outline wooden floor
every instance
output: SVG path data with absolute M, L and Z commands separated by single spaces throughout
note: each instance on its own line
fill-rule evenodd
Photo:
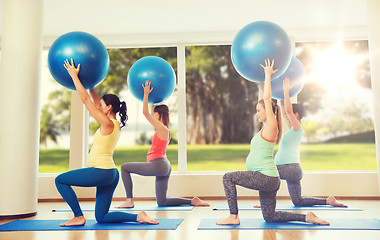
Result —
M 380 239 L 380 231 L 348 230 L 197 230 L 199 223 L 202 218 L 224 218 L 229 215 L 228 211 L 213 211 L 211 207 L 197 207 L 190 211 L 146 212 L 151 216 L 155 218 L 183 218 L 184 220 L 176 230 L 125 230 L 117 231 L 113 230 L 107 231 L 103 230 L 95 231 L 49 231 L 27 232 L 0 232 L 0 240 L 9 240 L 23 239 L 32 240 L 48 239 L 59 240 L 63 239 L 76 240 L 85 240 L 90 239 L 103 240 L 132 239 L 145 240 L 153 240 L 175 239 L 188 240 L 192 239 L 201 240 L 205 239 L 216 240 L 231 239 L 231 240 L 254 239 L 292 240 L 315 239 L 343 239 L 347 240 L 356 239 L 364 240 L 371 239 Z M 363 209 L 365 211 L 313 211 L 319 216 L 327 220 L 330 218 L 380 218 L 380 200 L 342 200 L 345 204 L 350 204 Z M 68 219 L 72 217 L 72 213 L 52 212 L 52 208 L 59 208 L 67 205 L 63 202 L 42 202 L 38 204 L 38 212 L 37 216 L 27 219 Z M 239 211 L 240 218 L 258 218 L 262 217 L 260 211 Z M 239 200 L 239 203 L 251 203 L 256 204 L 258 200 Z M 89 219 L 94 218 L 94 212 L 85 212 L 85 217 Z M 223 200 L 210 200 L 211 206 L 216 203 L 227 203 Z M 141 203 L 155 203 L 152 201 L 137 201 L 136 204 Z M 279 200 L 278 203 L 290 203 L 290 200 Z M 1 225 L 12 220 L 0 220 Z M 93 202 L 82 202 L 82 204 L 89 204 Z

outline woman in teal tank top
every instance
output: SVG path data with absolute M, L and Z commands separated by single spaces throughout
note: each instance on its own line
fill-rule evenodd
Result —
M 276 203 L 276 195 L 280 185 L 280 180 L 273 157 L 273 152 L 275 144 L 281 137 L 281 115 L 279 107 L 272 102 L 271 81 L 271 75 L 277 71 L 277 69 L 273 69 L 274 59 L 271 64 L 270 59 L 265 59 L 265 66 L 261 65 L 263 67 L 265 74 L 264 84 L 260 83 L 259 100 L 261 97 L 261 93 L 263 93 L 262 98 L 257 105 L 257 111 L 256 115 L 259 121 L 263 123 L 263 128 L 251 139 L 251 150 L 247 158 L 246 163 L 247 171 L 228 172 L 223 177 L 224 188 L 230 211 L 230 216 L 221 221 L 217 222 L 218 225 L 235 225 L 240 224 L 240 220 L 238 216 L 238 210 L 236 185 L 259 191 L 259 196 L 262 214 L 265 221 L 270 222 L 278 222 L 299 221 L 311 223 L 328 225 L 329 223 L 319 218 L 311 212 L 303 214 L 281 211 L 275 211 Z
M 299 147 L 302 137 L 304 131 L 301 124 L 301 120 L 305 115 L 305 111 L 302 105 L 298 104 L 291 104 L 289 93 L 290 89 L 290 81 L 287 76 L 283 81 L 284 101 L 281 101 L 281 105 L 285 125 L 289 130 L 284 134 L 279 145 L 279 149 L 275 157 L 276 163 L 280 178 L 287 181 L 288 188 L 291 199 L 295 206 L 331 205 L 337 207 L 347 207 L 346 205 L 339 203 L 332 195 L 325 199 L 312 197 L 302 197 L 301 192 L 301 181 L 303 174 L 300 164 L 300 158 Z

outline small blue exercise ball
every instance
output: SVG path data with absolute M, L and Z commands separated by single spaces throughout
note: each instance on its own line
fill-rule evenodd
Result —
M 284 100 L 283 84 L 283 80 L 285 77 L 289 77 L 290 85 L 289 96 L 292 97 L 298 95 L 303 88 L 304 86 L 306 76 L 306 72 L 302 62 L 295 57 L 293 56 L 290 64 L 287 70 L 279 77 L 271 82 L 272 93 L 272 97 L 279 100 Z
M 274 68 L 279 70 L 271 76 L 273 80 L 285 72 L 289 65 L 292 57 L 292 43 L 290 38 L 286 32 L 281 27 L 274 23 L 266 21 L 257 21 L 247 25 L 237 33 L 233 41 L 231 48 L 231 56 L 232 62 L 236 70 L 240 75 L 248 80 L 255 82 L 264 82 L 265 78 L 264 71 L 260 64 L 265 65 L 265 59 L 274 60 Z
M 175 88 L 176 80 L 176 76 L 174 71 L 171 65 L 167 61 L 162 58 L 154 56 L 148 56 L 138 59 L 132 66 L 129 71 L 127 81 L 129 90 L 130 90 L 133 96 L 142 101 L 143 101 L 144 91 L 142 86 L 147 80 L 151 81 L 151 86 L 153 89 L 148 98 L 148 102 L 151 104 L 156 104 L 165 101 L 173 92 Z
M 109 56 L 107 50 L 101 41 L 90 33 L 76 31 L 67 33 L 61 36 L 54 41 L 48 53 L 48 65 L 50 72 L 55 80 L 60 84 L 65 87 L 72 90 L 76 90 L 75 86 L 70 76 L 64 66 L 65 59 L 73 59 L 76 67 L 80 64 L 80 70 L 78 76 L 85 89 L 92 89 L 105 79 L 108 73 L 110 64 Z

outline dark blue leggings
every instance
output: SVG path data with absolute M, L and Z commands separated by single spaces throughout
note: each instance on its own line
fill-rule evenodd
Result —
M 80 207 L 77 196 L 71 186 L 88 187 L 97 187 L 96 195 L 95 216 L 97 222 L 102 223 L 134 222 L 136 222 L 137 214 L 133 214 L 124 212 L 108 212 L 112 201 L 113 194 L 119 180 L 119 173 L 117 169 L 84 168 L 81 169 L 73 170 L 63 173 L 56 177 L 55 182 L 57 188 L 62 197 L 68 204 L 72 210 L 75 217 L 82 216 L 84 215 Z

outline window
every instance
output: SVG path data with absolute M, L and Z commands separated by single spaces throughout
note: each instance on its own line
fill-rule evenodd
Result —
M 304 88 L 298 96 L 298 102 L 304 105 L 308 111 L 308 115 L 302 123 L 305 130 L 304 143 L 301 147 L 301 162 L 304 170 L 376 170 L 376 155 L 373 116 L 374 116 L 369 62 L 368 41 L 359 40 L 357 41 L 331 42 L 304 42 L 296 44 L 296 55 L 304 64 L 307 73 L 307 77 Z
M 249 143 L 254 133 L 258 131 L 258 124 L 255 118 L 256 106 L 258 89 L 257 84 L 246 80 L 238 74 L 232 64 L 230 54 L 230 45 L 221 46 L 192 46 L 186 47 L 186 85 L 187 129 L 187 149 L 188 171 L 212 171 L 245 170 L 245 161 L 250 149 Z
M 307 108 L 308 116 L 302 121 L 305 132 L 301 149 L 301 163 L 304 170 L 376 170 L 376 156 L 373 120 L 373 109 L 369 67 L 368 41 L 346 41 L 342 42 L 297 42 L 294 54 L 304 65 L 307 74 L 304 87 L 296 100 Z M 210 46 L 185 46 L 186 66 L 186 133 L 187 171 L 219 171 L 246 170 L 245 161 L 250 149 L 250 140 L 261 127 L 255 116 L 258 91 L 258 84 L 246 80 L 237 73 L 231 62 L 230 53 L 230 45 L 214 45 Z M 176 71 L 177 67 L 177 49 L 173 46 L 172 47 L 148 48 L 109 49 L 111 64 L 108 77 L 95 89 L 100 97 L 106 93 L 114 93 L 127 103 L 129 120 L 122 130 L 122 134 L 115 152 L 114 159 L 117 166 L 127 162 L 145 162 L 147 153 L 154 130 L 142 115 L 142 102 L 133 97 L 128 90 L 127 81 L 128 71 L 135 61 L 146 56 L 159 56 L 167 60 Z M 65 89 L 52 80 L 46 64 L 47 50 L 44 54 L 44 71 L 49 76 L 42 83 L 43 92 L 41 123 L 41 136 L 48 136 L 47 133 L 55 135 L 57 142 L 52 141 L 52 137 L 46 137 L 47 141 L 41 142 L 40 161 L 40 172 L 60 172 L 68 170 L 70 101 Z M 175 90 L 171 97 L 165 101 L 170 110 L 172 141 L 168 148 L 167 154 L 174 171 L 178 170 L 178 147 L 177 143 L 178 121 L 178 92 Z M 90 135 L 89 142 L 91 147 L 93 134 L 98 127 L 94 119 L 90 118 Z M 56 94 L 54 98 L 48 100 L 48 94 Z
M 40 104 L 41 107 L 40 112 L 40 139 L 39 162 L 39 173 L 57 173 L 64 172 L 69 170 L 70 126 L 70 115 L 71 91 L 63 87 L 54 80 L 49 71 L 47 62 L 48 50 L 44 50 L 42 57 L 43 62 L 42 67 L 41 87 Z
M 346 41 L 344 42 L 325 42 L 297 43 L 295 54 L 304 65 L 307 74 L 304 88 L 298 96 L 298 102 L 304 105 L 309 113 L 303 124 L 305 131 L 304 142 L 301 146 L 301 162 L 304 170 L 376 170 L 376 157 L 373 121 L 372 97 L 370 79 L 368 49 L 368 41 Z M 250 149 L 249 141 L 260 128 L 255 116 L 255 107 L 258 91 L 257 84 L 246 80 L 236 73 L 230 59 L 230 46 L 192 46 L 186 47 L 187 148 L 188 171 L 219 171 L 246 170 L 245 161 Z

